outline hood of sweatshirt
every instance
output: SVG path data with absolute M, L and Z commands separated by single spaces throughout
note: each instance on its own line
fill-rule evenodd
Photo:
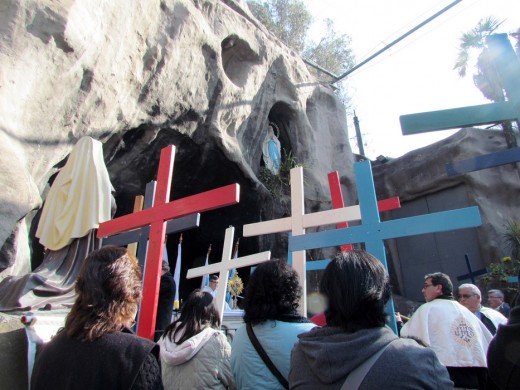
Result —
M 298 336 L 301 350 L 308 365 L 315 375 L 324 383 L 333 383 L 346 376 L 352 371 L 378 351 L 397 337 L 388 327 L 365 329 L 352 333 L 346 333 L 343 329 L 336 327 L 324 327 L 322 328 L 315 328 L 308 332 Z
M 207 327 L 199 333 L 179 345 L 170 340 L 170 338 L 165 335 L 161 337 L 159 341 L 161 359 L 171 365 L 180 365 L 192 359 L 209 340 L 220 332 L 219 331 L 210 327 Z M 178 335 L 177 340 L 183 335 Z

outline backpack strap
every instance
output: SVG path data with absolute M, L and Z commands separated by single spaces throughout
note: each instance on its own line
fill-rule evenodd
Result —
M 350 372 L 340 390 L 357 390 L 366 376 L 367 374 L 375 363 L 383 353 L 390 345 L 394 341 L 398 339 L 396 338 L 384 346 L 368 359 L 354 370 Z
M 247 333 L 251 342 L 258 354 L 261 358 L 266 366 L 268 367 L 271 372 L 285 389 L 288 389 L 289 387 L 287 379 L 281 374 L 269 357 L 261 345 L 256 336 L 254 332 L 250 323 L 247 323 L 246 326 Z

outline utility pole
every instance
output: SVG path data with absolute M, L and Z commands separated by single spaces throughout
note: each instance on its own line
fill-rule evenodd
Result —
M 354 115 L 353 119 L 355 128 L 358 147 L 360 155 L 365 156 L 364 148 L 362 138 L 361 132 L 360 130 L 358 116 L 357 118 L 356 114 L 354 110 Z

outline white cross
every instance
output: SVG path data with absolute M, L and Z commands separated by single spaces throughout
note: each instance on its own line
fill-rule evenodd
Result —
M 301 235 L 305 234 L 305 229 L 312 227 L 353 221 L 361 219 L 361 213 L 359 205 L 317 212 L 310 214 L 305 214 L 304 203 L 303 171 L 302 167 L 297 167 L 290 170 L 291 196 L 291 217 L 249 224 L 243 226 L 243 236 L 247 237 L 273 233 L 287 232 L 292 231 L 293 236 Z M 306 273 L 305 250 L 301 251 L 295 251 L 293 254 L 293 266 L 299 276 L 299 281 L 304 292 L 300 303 L 300 310 L 303 315 L 306 315 Z
M 230 269 L 251 266 L 270 260 L 271 252 L 267 251 L 234 259 L 232 257 L 232 252 L 234 236 L 234 227 L 231 226 L 226 229 L 222 257 L 222 261 L 220 262 L 188 270 L 186 278 L 189 279 L 202 276 L 208 274 L 212 274 L 219 273 L 219 279 L 221 282 L 218 286 L 216 292 L 215 303 L 219 312 L 221 323 L 223 319 L 224 305 L 228 278 Z

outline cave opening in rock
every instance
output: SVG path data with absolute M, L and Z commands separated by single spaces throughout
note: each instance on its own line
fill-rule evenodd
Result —
M 195 143 L 191 138 L 172 129 L 156 129 L 143 127 L 127 132 L 122 138 L 112 139 L 107 142 L 107 150 L 116 150 L 107 165 L 116 192 L 115 196 L 118 208 L 116 216 L 128 214 L 132 210 L 134 196 L 144 193 L 145 186 L 148 181 L 155 179 L 161 149 L 172 143 L 176 148 L 170 200 L 174 200 L 235 183 L 240 184 L 240 203 L 200 214 L 200 227 L 183 232 L 181 281 L 180 294 L 184 300 L 193 289 L 200 287 L 201 278 L 188 280 L 184 278 L 188 269 L 204 265 L 208 247 L 212 245 L 209 263 L 221 261 L 225 229 L 231 225 L 235 227 L 235 241 L 240 237 L 239 256 L 255 253 L 259 251 L 258 239 L 254 237 L 250 238 L 242 238 L 242 225 L 259 221 L 259 200 L 252 181 L 246 178 L 234 162 L 229 161 L 215 143 L 206 142 L 202 145 Z M 172 274 L 175 265 L 180 234 L 176 233 L 168 236 L 167 247 Z M 239 270 L 239 275 L 247 279 L 250 270 Z M 131 139 L 132 147 L 126 146 L 131 144 L 126 139 Z M 153 136 L 153 141 L 146 143 Z
M 144 125 L 119 135 L 114 135 L 103 144 L 105 160 L 114 189 L 117 209 L 114 219 L 132 212 L 135 196 L 144 195 L 146 183 L 156 178 L 161 149 L 171 144 L 176 146 L 170 200 L 174 200 L 235 183 L 240 184 L 240 203 L 200 214 L 200 227 L 183 232 L 181 281 L 180 292 L 181 298 L 185 299 L 193 289 L 200 287 L 201 278 L 187 280 L 185 276 L 188 269 L 204 265 L 208 246 L 212 245 L 209 263 L 221 261 L 225 229 L 231 225 L 235 227 L 235 240 L 240 239 L 238 255 L 243 256 L 259 252 L 259 237 L 242 237 L 242 225 L 259 221 L 261 199 L 255 189 L 256 185 L 242 173 L 235 163 L 229 161 L 221 150 L 213 142 L 206 142 L 202 145 L 197 144 L 189 137 L 175 130 L 158 128 L 150 125 Z M 173 273 L 177 256 L 180 233 L 174 233 L 167 238 L 167 246 L 171 271 Z M 33 240 L 33 252 L 43 253 L 43 249 L 37 240 Z M 239 275 L 247 281 L 250 269 L 239 270 Z
M 280 143 L 280 151 L 282 163 L 286 162 L 286 158 L 290 155 L 294 158 L 291 140 L 291 131 L 295 126 L 294 120 L 295 116 L 295 112 L 287 103 L 281 102 L 276 102 L 270 110 L 268 117 L 268 123 L 274 127 L 274 132 Z M 260 167 L 265 167 L 265 162 L 262 155 L 260 163 Z
M 237 34 L 232 34 L 221 41 L 222 56 L 222 65 L 225 73 L 231 82 L 239 87 L 245 86 L 249 74 L 252 70 L 252 67 L 261 63 L 259 55 L 252 50 L 250 44 L 236 35 Z

